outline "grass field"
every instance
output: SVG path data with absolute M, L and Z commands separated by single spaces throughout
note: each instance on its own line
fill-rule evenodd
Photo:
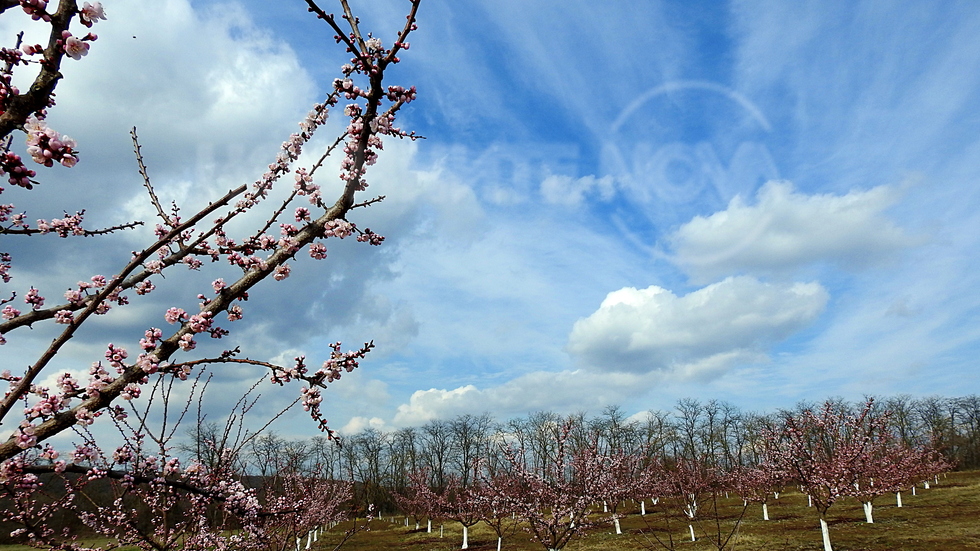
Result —
M 874 512 L 875 524 L 866 524 L 860 503 L 850 499 L 834 504 L 829 513 L 831 539 L 836 551 L 939 551 L 980 550 L 980 471 L 950 474 L 929 490 L 918 490 L 917 495 L 903 493 L 904 508 L 896 507 L 893 494 L 876 499 Z M 823 551 L 816 510 L 806 507 L 806 496 L 790 490 L 769 504 L 770 521 L 762 521 L 761 505 L 749 504 L 733 549 L 741 551 Z M 357 534 L 341 548 L 346 551 L 399 550 L 408 551 L 447 551 L 461 548 L 462 532 L 459 523 L 449 522 L 444 525 L 443 537 L 439 538 L 439 524 L 434 524 L 433 533 L 406 528 L 399 516 L 393 524 L 388 517 L 371 521 L 370 531 Z M 623 535 L 614 535 L 611 523 L 593 531 L 586 537 L 574 540 L 566 546 L 565 551 L 609 551 L 643 549 L 663 549 L 651 535 L 652 530 L 666 541 L 663 516 L 655 514 L 649 508 L 647 517 L 641 516 L 638 509 L 629 504 L 620 510 L 628 515 L 622 520 Z M 670 530 L 676 549 L 691 551 L 717 549 L 705 540 L 692 543 L 687 535 L 687 524 L 679 518 L 673 518 Z M 476 551 L 495 551 L 496 535 L 481 523 L 469 531 L 469 549 Z M 503 550 L 544 550 L 541 545 L 530 541 L 526 533 L 520 531 L 503 541 Z M 726 529 L 741 510 L 741 499 L 722 500 L 722 528 Z M 318 551 L 334 549 L 330 542 L 339 539 L 338 531 L 344 529 L 342 524 L 313 546 Z M 0 546 L 0 551 L 23 551 L 31 548 L 19 546 Z
M 980 550 L 980 472 L 952 473 L 928 490 L 919 489 L 916 496 L 903 492 L 903 508 L 896 507 L 894 495 L 883 496 L 875 501 L 874 524 L 866 524 L 860 503 L 849 499 L 835 504 L 829 511 L 831 541 L 836 551 L 943 551 Z M 805 550 L 822 551 L 822 541 L 816 511 L 806 506 L 806 496 L 790 491 L 769 505 L 770 521 L 762 521 L 761 505 L 749 504 L 734 549 L 744 551 L 778 551 Z M 403 524 L 374 520 L 370 532 L 358 534 L 342 548 L 351 551 L 383 550 L 444 551 L 460 549 L 461 529 L 458 523 L 445 523 L 443 538 L 439 537 L 437 525 L 433 534 L 406 528 Z M 611 524 L 567 545 L 565 551 L 608 551 L 642 549 L 664 549 L 651 537 L 643 534 L 663 527 L 663 518 L 650 513 L 643 518 L 637 509 L 630 506 L 622 510 L 629 515 L 621 521 L 624 534 L 615 536 Z M 691 543 L 687 534 L 687 525 L 676 518 L 672 523 L 675 548 L 690 551 L 717 549 L 706 541 Z M 491 551 L 496 549 L 496 535 L 481 524 L 470 529 L 469 550 Z M 503 550 L 544 550 L 541 545 L 531 542 L 525 533 L 519 532 L 503 542 Z M 723 502 L 722 516 L 737 516 L 741 509 L 741 501 L 734 498 Z M 659 530 L 660 539 L 666 539 L 666 534 Z

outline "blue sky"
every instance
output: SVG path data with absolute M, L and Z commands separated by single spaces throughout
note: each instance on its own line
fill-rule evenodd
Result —
M 423 1 L 417 33 L 390 83 L 417 86 L 419 99 L 403 113 L 400 124 L 428 137 L 418 143 L 390 143 L 368 180 L 388 201 L 352 217 L 389 238 L 381 250 L 347 243 L 332 245 L 330 262 L 295 269 L 288 286 L 269 286 L 239 333 L 255 358 L 323 357 L 328 342 L 376 340 L 377 351 L 325 394 L 333 428 L 398 427 L 467 412 L 509 417 L 535 410 L 593 411 L 614 403 L 632 413 L 669 408 L 679 398 L 723 399 L 756 411 L 835 396 L 859 400 L 864 394 L 963 395 L 977 392 L 980 205 L 980 45 L 974 36 L 980 17 L 971 3 L 787 2 Z M 152 173 L 163 194 L 192 205 L 241 181 L 253 181 L 344 61 L 325 26 L 307 14 L 303 2 L 104 2 L 107 15 L 90 55 L 68 67 L 51 124 L 78 139 L 84 156 L 71 175 L 51 173 L 50 180 L 100 221 L 146 215 L 126 132 L 137 124 Z M 389 44 L 408 4 L 391 0 L 354 4 L 365 27 Z M 138 341 L 149 306 L 89 336 Z M 63 263 L 52 271 L 37 257 L 21 273 L 44 283 L 77 279 Z M 71 358 L 86 362 L 105 343 L 74 347 Z M 235 389 L 245 377 L 226 374 L 219 384 Z M 8 347 L 27 358 L 29 341 Z

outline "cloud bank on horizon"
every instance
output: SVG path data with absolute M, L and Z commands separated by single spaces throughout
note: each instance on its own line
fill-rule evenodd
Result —
M 244 338 L 254 358 L 319 357 L 330 341 L 377 341 L 379 349 L 325 394 L 332 423 L 346 431 L 404 426 L 463 413 L 491 411 L 501 418 L 533 410 L 594 411 L 613 403 L 633 411 L 668 407 L 680 397 L 724 398 L 746 408 L 764 409 L 835 395 L 857 398 L 865 393 L 962 394 L 980 391 L 975 374 L 980 314 L 980 162 L 972 115 L 980 106 L 980 46 L 973 36 L 980 14 L 958 5 L 889 6 L 871 2 L 843 2 L 806 6 L 758 1 L 598 5 L 594 2 L 430 1 L 423 3 L 419 31 L 397 74 L 398 84 L 417 84 L 420 98 L 402 115 L 401 124 L 428 137 L 422 144 L 390 143 L 367 179 L 388 200 L 357 215 L 389 239 L 380 250 L 345 245 L 331 252 L 332 263 L 293 270 L 299 294 L 258 296 Z M 90 204 L 94 188 L 106 199 L 90 206 L 97 220 L 145 216 L 126 132 L 138 125 L 153 176 L 168 199 L 195 202 L 231 185 L 254 179 L 344 61 L 325 28 L 298 3 L 167 1 L 104 2 L 108 17 L 88 57 L 67 67 L 51 123 L 79 140 L 85 155 L 64 185 L 66 205 L 33 205 L 58 209 Z M 401 16 L 400 1 L 362 5 L 364 24 L 387 41 Z M 69 268 L 37 258 L 24 263 L 25 274 L 44 283 Z M 87 365 L 93 351 L 80 343 L 71 352 Z M 133 339 L 122 324 L 109 330 L 114 339 Z M 29 357 L 31 342 L 7 354 Z

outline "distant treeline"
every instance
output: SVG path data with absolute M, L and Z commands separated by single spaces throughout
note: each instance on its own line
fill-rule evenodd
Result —
M 596 415 L 538 412 L 505 421 L 495 419 L 491 413 L 459 415 L 451 419 L 431 421 L 419 427 L 409 427 L 386 432 L 370 428 L 345 438 L 339 447 L 322 437 L 291 441 L 270 432 L 253 441 L 245 463 L 253 474 L 266 475 L 265 468 L 288 456 L 291 462 L 309 465 L 329 478 L 355 480 L 358 497 L 385 510 L 393 508 L 392 493 L 402 491 L 409 485 L 408 473 L 427 468 L 435 487 L 441 487 L 451 475 L 459 476 L 465 485 L 471 476 L 473 460 L 479 459 L 493 464 L 502 461 L 502 446 L 521 448 L 529 464 L 544 463 L 554 444 L 554 431 L 565 421 L 574 421 L 573 440 L 585 445 L 597 441 L 600 450 L 647 453 L 652 456 L 699 459 L 727 468 L 737 465 L 753 465 L 759 460 L 759 440 L 767 429 L 779 432 L 784 420 L 807 409 L 818 409 L 823 403 L 799 403 L 794 408 L 765 413 L 748 412 L 721 400 L 682 399 L 670 410 L 651 410 L 640 416 L 627 416 L 619 406 L 608 407 Z M 874 415 L 887 415 L 894 435 L 906 446 L 932 446 L 940 451 L 960 469 L 980 469 L 980 395 L 957 398 L 898 396 L 875 399 Z M 833 407 L 853 412 L 865 405 L 832 398 Z

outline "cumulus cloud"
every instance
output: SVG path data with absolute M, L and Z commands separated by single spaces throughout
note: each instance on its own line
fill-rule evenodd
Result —
M 653 286 L 643 289 L 628 287 L 609 293 L 596 312 L 575 322 L 566 349 L 583 364 L 599 370 L 642 373 L 656 371 L 666 372 L 682 379 L 716 376 L 733 364 L 760 358 L 765 347 L 782 340 L 814 321 L 825 308 L 829 295 L 819 283 L 764 283 L 748 276 L 729 278 L 680 297 L 661 287 Z
M 478 401 L 478 397 L 484 393 L 472 385 L 466 385 L 452 390 L 432 388 L 428 390 L 420 390 L 413 393 L 408 404 L 403 404 L 399 406 L 394 420 L 396 424 L 418 425 L 439 418 L 449 411 L 457 410 L 461 403 Z
M 386 428 L 386 424 L 384 420 L 378 417 L 373 417 L 369 418 L 361 416 L 355 416 L 350 419 L 350 421 L 341 428 L 339 432 L 345 435 L 351 435 L 356 434 L 368 429 L 373 429 L 382 431 Z
M 828 262 L 847 267 L 861 267 L 883 260 L 896 251 L 915 243 L 917 239 L 909 236 L 886 215 L 885 211 L 899 200 L 899 192 L 893 187 L 881 186 L 865 191 L 852 191 L 844 195 L 821 194 L 811 195 L 796 192 L 790 182 L 770 181 L 757 192 L 755 205 L 747 205 L 739 195 L 731 201 L 726 209 L 706 217 L 696 217 L 679 228 L 669 239 L 675 253 L 675 261 L 697 281 L 705 282 L 721 276 L 739 273 L 764 275 L 783 274 L 812 263 Z

